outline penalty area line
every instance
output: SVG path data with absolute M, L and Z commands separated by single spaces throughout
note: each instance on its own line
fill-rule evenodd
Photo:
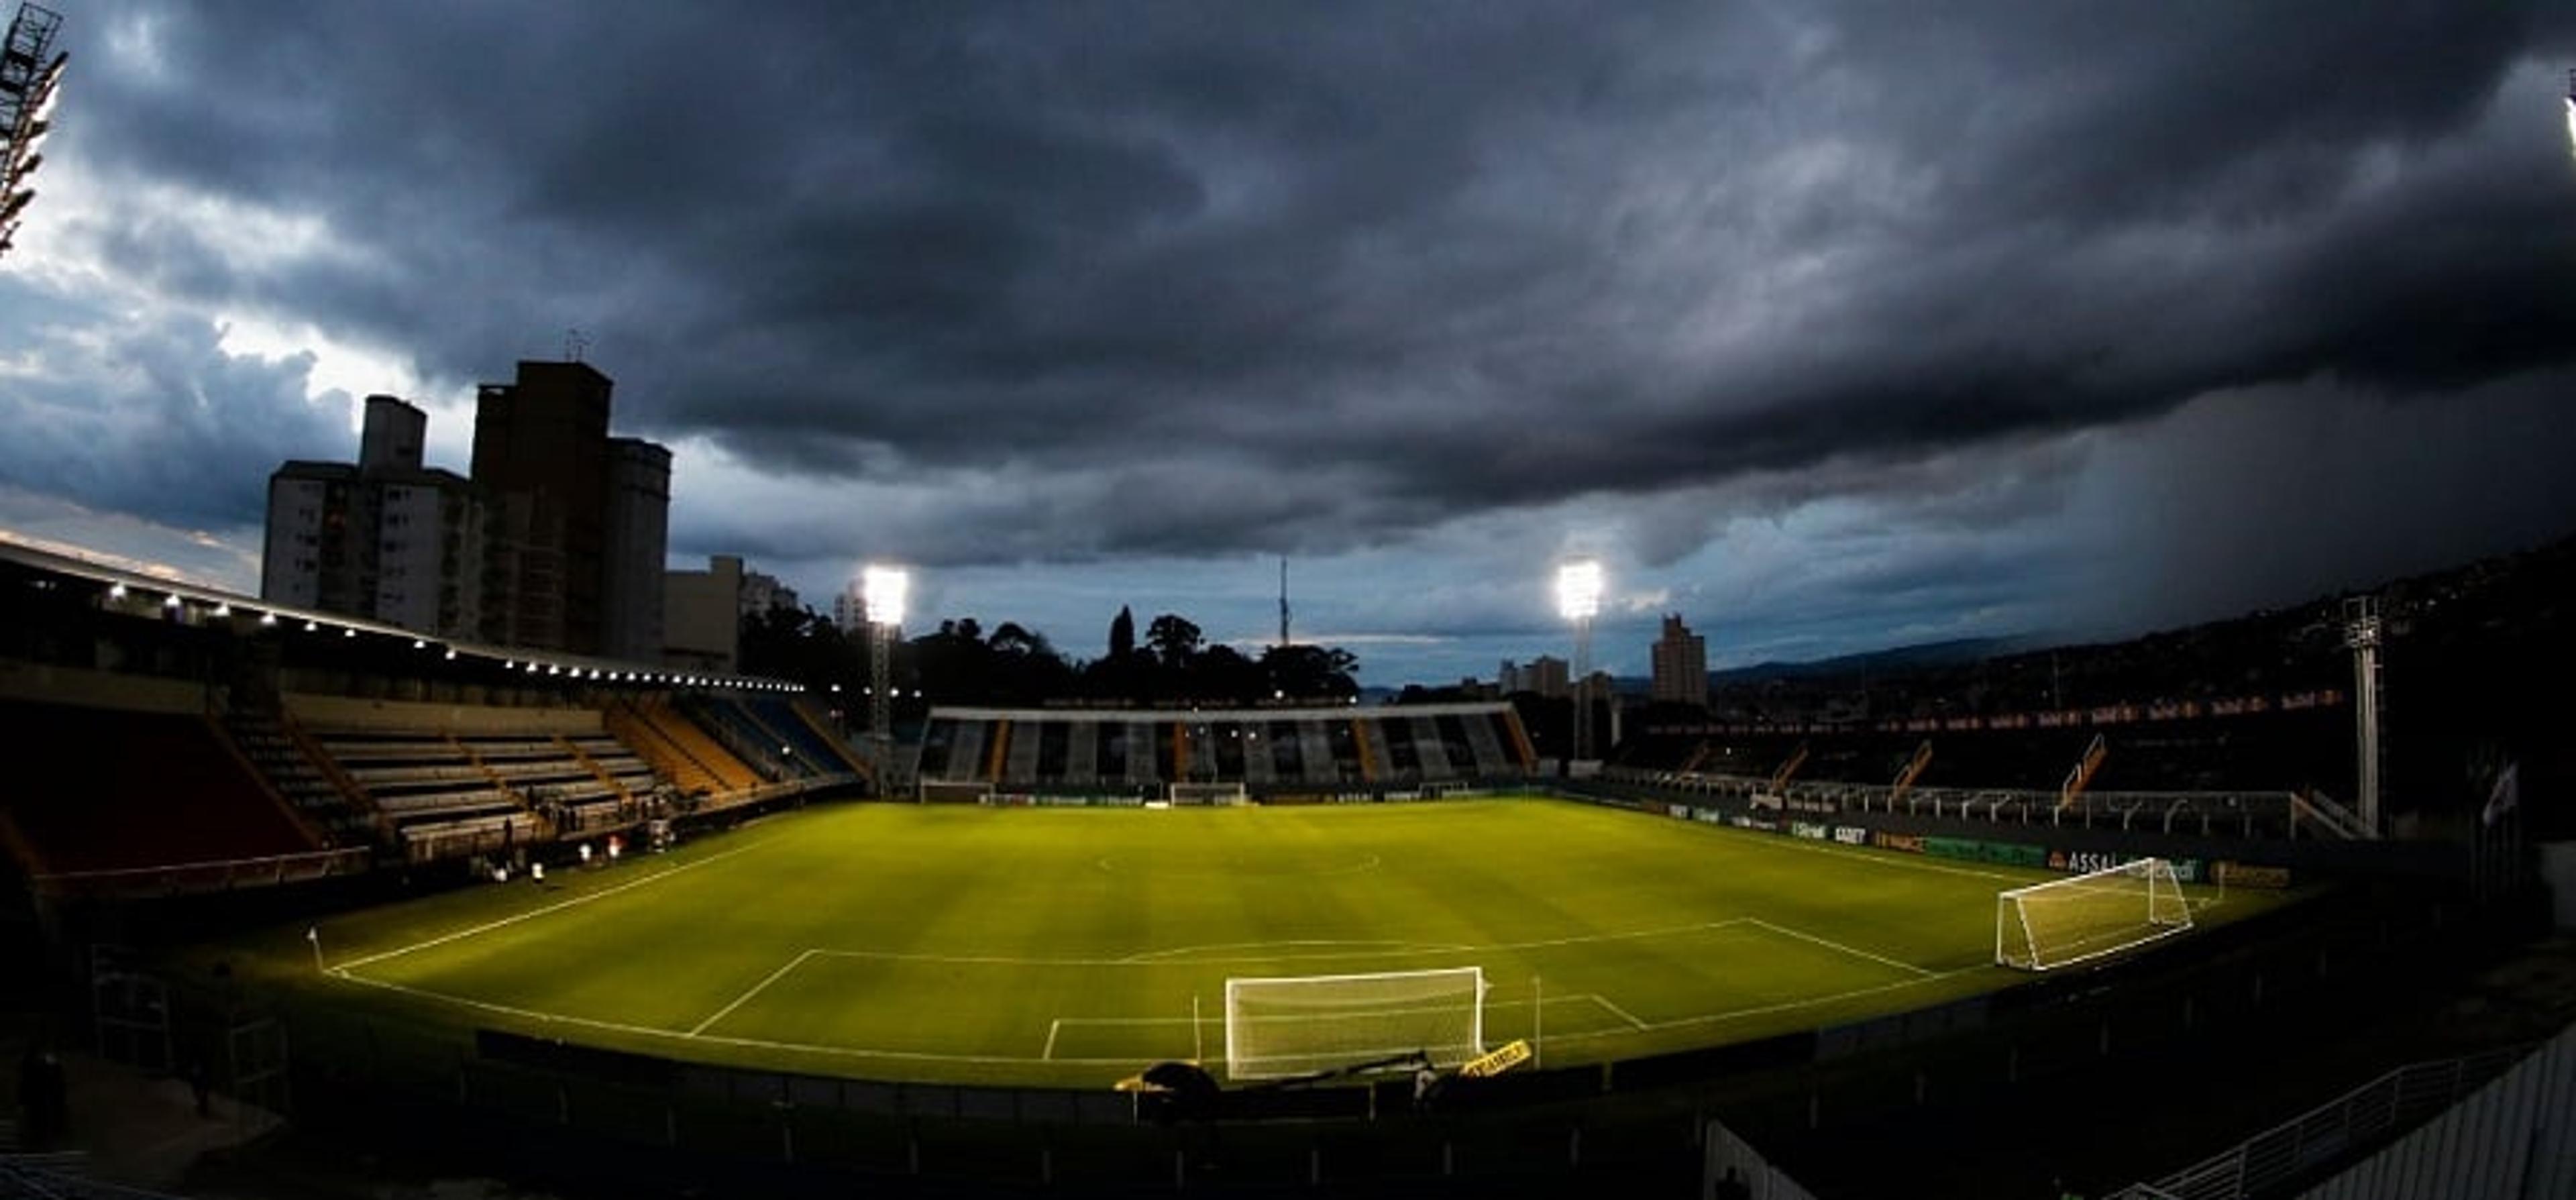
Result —
M 1910 972 L 1921 977 L 1933 977 L 1935 973 L 1927 969 L 1757 918 L 1746 918 L 1747 923 L 1777 934 L 1808 942 L 1832 950 Z
M 694 1037 L 700 1034 L 816 955 L 820 951 L 809 949 L 797 956 L 689 1030 L 688 1035 Z

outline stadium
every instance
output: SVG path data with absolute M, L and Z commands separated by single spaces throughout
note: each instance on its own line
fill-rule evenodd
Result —
M 1581 772 L 1542 754 L 1557 738 L 1498 701 L 1137 708 L 923 706 L 889 758 L 827 688 L 514 653 L 204 590 L 14 543 L 5 548 L 7 707 L 32 779 L 0 812 L 24 906 L 11 925 L 65 1037 L 146 1074 L 198 1077 L 233 1102 L 336 1136 L 435 1155 L 453 1128 L 475 1134 L 477 1168 L 568 1193 L 838 1194 L 851 1187 L 1086 1194 L 1141 1190 L 1548 1191 L 1603 1185 L 1671 1195 L 1766 1179 L 1780 1196 L 1941 1187 L 1941 1171 L 1837 1162 L 1851 1138 L 1916 1149 L 1994 1111 L 2088 1094 L 2172 1056 L 2248 1056 L 2284 1026 L 2324 1032 L 2373 1009 L 2336 998 L 2452 970 L 2526 927 L 2530 877 L 2514 813 L 2457 838 L 2361 838 L 2325 791 L 2282 784 L 2348 771 L 2348 706 L 2332 688 L 2178 704 L 2144 737 L 2144 708 L 1855 725 L 1647 722 Z M 2046 1177 L 2149 1181 L 2225 1138 L 2187 1121 L 2186 1138 L 2086 1139 L 1953 1175 L 2033 1186 Z M 2529 1041 L 2452 1059 L 2439 1089 L 2406 1075 L 2409 1119 L 2428 1117 L 2513 1067 Z M 2258 1195 L 2348 1160 L 2315 1153 L 2248 1171 L 2240 1146 L 2233 1191 L 2178 1176 L 2134 1194 Z M 2130 1117 L 2193 1092 L 2160 1083 L 2098 1110 Z M 2115 769 L 2105 739 L 2155 748 Z M 2072 759 L 2056 788 L 2025 777 Z

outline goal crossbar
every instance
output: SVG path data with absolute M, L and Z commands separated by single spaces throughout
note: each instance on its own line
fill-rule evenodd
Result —
M 1225 1038 L 1228 1076 L 1258 1079 L 1318 1073 L 1420 1052 L 1440 1066 L 1456 1066 L 1482 1054 L 1482 1008 L 1487 986 L 1480 967 L 1415 971 L 1283 977 L 1230 978 L 1226 983 Z

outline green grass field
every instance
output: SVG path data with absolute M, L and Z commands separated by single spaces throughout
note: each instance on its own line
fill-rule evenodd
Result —
M 1554 801 L 1511 799 L 1415 805 L 1147 810 L 845 805 L 794 813 L 618 866 L 460 891 L 330 919 L 319 927 L 325 974 L 295 929 L 262 938 L 265 973 L 295 980 L 300 999 L 463 1029 L 486 1025 L 677 1057 L 887 1078 L 1099 1084 L 1166 1057 L 1223 1058 L 1226 979 L 1480 966 L 1487 977 L 1486 1044 L 1542 1033 L 1549 1065 L 1709 1045 L 1923 1006 L 2027 978 L 1992 965 L 1996 891 L 2051 877 L 2042 873 L 1799 841 Z

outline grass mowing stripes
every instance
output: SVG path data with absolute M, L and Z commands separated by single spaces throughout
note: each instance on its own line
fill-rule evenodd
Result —
M 265 938 L 271 975 L 299 977 L 331 1004 L 385 1007 L 461 1027 L 492 1025 L 672 1056 L 893 1078 L 1098 1084 L 1162 1058 L 1221 1055 L 1225 979 L 1481 966 L 1488 981 L 1487 1044 L 1544 1029 L 1549 1063 L 1623 1057 L 1753 1037 L 1935 1003 L 2023 978 L 1992 965 L 1996 892 L 2050 875 L 1808 843 L 1555 801 L 1508 799 L 1405 805 L 1147 810 L 847 805 L 798 812 L 619 867 L 462 891 L 334 918 L 321 927 L 331 974 L 315 979 L 299 935 Z

